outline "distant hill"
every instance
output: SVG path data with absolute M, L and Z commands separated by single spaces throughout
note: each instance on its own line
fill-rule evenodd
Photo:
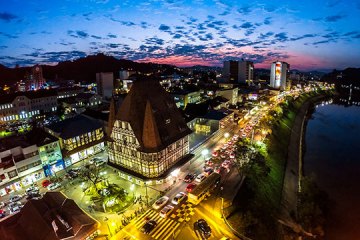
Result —
M 324 75 L 323 76 L 321 79 L 322 81 L 331 82 L 340 82 L 340 81 L 344 83 L 353 83 L 359 85 L 360 83 L 360 68 L 347 68 L 343 70 L 336 70 L 336 69 L 329 73 Z
M 95 82 L 97 72 L 113 72 L 115 77 L 119 77 L 119 70 L 124 69 L 130 69 L 144 73 L 155 73 L 159 70 L 169 72 L 175 72 L 174 66 L 162 64 L 146 63 L 139 63 L 128 60 L 121 59 L 117 59 L 111 56 L 107 56 L 103 54 L 94 55 L 72 61 L 59 62 L 56 66 L 42 65 L 44 78 L 54 80 L 70 80 L 90 82 Z M 8 68 L 0 64 L 0 85 L 7 84 L 12 84 L 24 78 L 25 73 L 29 71 L 31 67 Z

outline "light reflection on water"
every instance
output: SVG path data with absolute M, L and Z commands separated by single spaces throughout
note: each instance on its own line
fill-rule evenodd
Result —
M 336 204 L 332 210 L 332 215 L 329 221 L 329 225 L 326 230 L 328 240 L 345 240 L 360 239 L 360 107 L 354 106 L 346 107 L 341 105 L 329 104 L 321 104 L 316 107 L 311 119 L 308 122 L 305 135 L 306 149 L 304 156 L 304 170 L 306 175 L 315 174 L 318 185 L 329 194 L 330 198 L 334 200 Z

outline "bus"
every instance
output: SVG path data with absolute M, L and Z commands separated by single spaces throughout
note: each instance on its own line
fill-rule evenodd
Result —
M 195 205 L 199 204 L 210 192 L 212 190 L 217 187 L 220 182 L 221 178 L 221 175 L 215 172 L 213 172 L 192 190 L 188 195 L 188 202 L 189 202 Z

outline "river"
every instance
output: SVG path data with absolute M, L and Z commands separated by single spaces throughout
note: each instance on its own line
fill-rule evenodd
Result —
M 309 175 L 313 174 L 320 188 L 328 193 L 329 197 L 334 203 L 331 208 L 331 214 L 328 220 L 328 224 L 325 229 L 327 240 L 355 240 L 360 239 L 360 107 L 353 106 L 348 107 L 332 104 L 317 107 L 307 125 L 305 137 L 306 145 L 306 150 L 304 156 L 304 167 L 305 175 Z

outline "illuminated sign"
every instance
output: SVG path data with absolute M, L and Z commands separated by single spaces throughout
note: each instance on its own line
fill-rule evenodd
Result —
M 281 75 L 281 63 L 279 62 L 277 62 L 275 68 L 275 79 L 276 81 L 280 81 Z
M 200 133 L 206 133 L 204 134 L 210 133 L 211 129 L 211 127 L 206 125 L 195 124 L 195 132 Z

